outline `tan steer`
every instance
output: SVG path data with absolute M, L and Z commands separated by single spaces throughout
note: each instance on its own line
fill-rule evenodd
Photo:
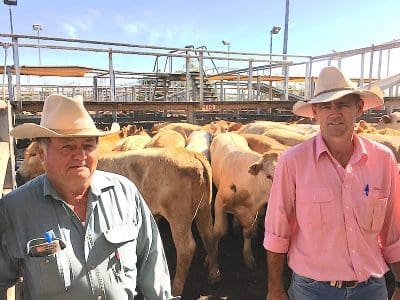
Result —
M 242 228 L 244 238 L 243 255 L 246 266 L 250 268 L 255 268 L 255 261 L 251 247 L 251 238 L 255 234 L 257 217 L 262 213 L 269 197 L 275 165 L 278 157 L 279 152 L 267 152 L 262 155 L 251 150 L 249 147 L 245 138 L 235 133 L 225 133 L 217 136 L 213 139 L 210 149 L 213 175 L 213 180 L 218 190 L 215 201 L 215 221 L 214 228 L 218 239 L 224 235 L 227 229 L 227 221 L 226 214 L 231 213 L 236 217 L 243 229 Z

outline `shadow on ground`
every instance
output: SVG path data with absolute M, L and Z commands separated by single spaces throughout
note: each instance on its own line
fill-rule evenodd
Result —
M 197 248 L 191 264 L 182 297 L 183 300 L 189 300 L 198 299 L 202 296 L 207 296 L 200 299 L 218 300 L 222 299 L 227 300 L 265 300 L 266 294 L 267 277 L 265 253 L 262 243 L 263 237 L 263 229 L 259 227 L 257 235 L 253 242 L 253 250 L 257 265 L 256 270 L 250 270 L 245 267 L 241 251 L 242 251 L 243 240 L 241 233 L 234 232 L 232 228 L 232 219 L 230 218 L 229 232 L 220 242 L 220 248 L 218 258 L 221 274 L 221 281 L 213 286 L 207 285 L 207 271 L 203 264 L 205 256 L 205 252 L 195 226 L 192 229 L 197 246 Z M 174 272 L 176 263 L 175 254 L 175 249 L 168 223 L 162 218 L 158 223 L 162 237 L 169 266 L 172 277 Z M 386 275 L 389 294 L 389 300 L 393 291 L 393 284 L 394 280 L 391 274 Z M 291 271 L 287 268 L 284 275 L 286 289 L 290 285 Z M 141 299 L 139 296 L 134 299 Z

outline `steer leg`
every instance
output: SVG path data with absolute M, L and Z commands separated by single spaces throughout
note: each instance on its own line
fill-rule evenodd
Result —
M 171 231 L 176 250 L 176 270 L 175 275 L 173 280 L 172 289 L 173 295 L 182 295 L 183 290 L 188 271 L 196 248 L 196 244 L 192 235 L 191 228 L 191 220 L 185 220 L 184 217 L 179 219 L 170 221 L 170 225 Z
M 251 244 L 252 238 L 255 234 L 255 231 L 254 226 L 250 226 L 252 227 L 243 228 L 243 250 L 242 252 L 244 260 L 246 267 L 247 267 L 252 270 L 256 268 L 256 264 L 255 259 L 253 255 Z
M 215 199 L 215 219 L 214 228 L 217 239 L 217 241 L 219 241 L 221 237 L 225 235 L 228 227 L 227 219 L 226 214 L 224 207 L 225 206 L 224 201 L 220 194 L 220 192 L 218 192 Z
M 208 284 L 214 284 L 220 280 L 220 273 L 218 265 L 217 256 L 218 249 L 217 244 L 217 239 L 215 235 L 209 206 L 204 207 L 200 208 L 195 218 L 196 222 L 197 228 L 202 239 L 207 255 L 205 260 L 205 264 L 208 265 Z

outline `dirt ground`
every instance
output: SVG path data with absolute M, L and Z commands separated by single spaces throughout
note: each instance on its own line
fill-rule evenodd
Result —
M 193 230 L 197 245 L 197 249 L 193 258 L 183 293 L 183 299 L 197 299 L 201 296 L 208 296 L 208 299 L 227 299 L 231 300 L 242 299 L 265 299 L 266 291 L 266 266 L 265 253 L 262 244 L 262 234 L 260 229 L 256 239 L 253 240 L 253 250 L 257 265 L 256 270 L 250 270 L 246 268 L 243 261 L 242 252 L 243 239 L 241 233 L 234 233 L 231 225 L 229 232 L 220 242 L 220 247 L 218 259 L 221 273 L 221 281 L 213 286 L 207 285 L 207 271 L 203 264 L 205 253 L 199 235 L 194 227 Z M 175 266 L 175 250 L 172 241 L 168 225 L 166 221 L 160 220 L 159 225 L 165 248 L 167 259 L 173 273 Z M 286 277 L 290 279 L 290 274 Z
M 209 296 L 204 299 L 216 300 L 225 299 L 232 300 L 265 300 L 266 293 L 267 279 L 265 252 L 262 245 L 263 235 L 262 229 L 260 226 L 256 237 L 253 241 L 253 250 L 257 265 L 256 270 L 250 270 L 245 267 L 242 256 L 242 237 L 240 233 L 235 233 L 231 225 L 229 232 L 220 242 L 220 247 L 218 259 L 221 273 L 221 281 L 213 286 L 207 285 L 207 270 L 203 266 L 203 262 L 205 254 L 200 238 L 194 226 L 193 228 L 194 236 L 198 245 L 189 272 L 185 286 L 182 299 L 186 300 L 199 299 L 200 296 Z M 159 222 L 160 230 L 165 248 L 167 258 L 171 271 L 174 272 L 175 264 L 175 251 L 168 224 L 164 219 Z M 393 278 L 391 274 L 386 275 L 389 294 L 389 300 L 393 290 Z M 286 288 L 290 285 L 291 271 L 287 269 L 284 276 Z

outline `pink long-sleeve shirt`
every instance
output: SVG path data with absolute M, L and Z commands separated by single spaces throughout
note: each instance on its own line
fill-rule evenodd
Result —
M 396 187 L 399 177 L 396 161 L 391 151 L 386 147 L 358 136 L 354 136 L 354 152 L 345 169 L 331 155 L 321 135 L 319 134 L 311 139 L 288 150 L 282 155 L 277 164 L 265 220 L 264 248 L 270 251 L 280 253 L 288 253 L 288 264 L 293 271 L 301 275 L 321 281 L 342 280 L 351 280 L 364 281 L 371 276 L 378 277 L 383 276 L 388 269 L 387 263 L 400 261 L 400 238 L 399 234 L 400 212 L 400 194 Z

